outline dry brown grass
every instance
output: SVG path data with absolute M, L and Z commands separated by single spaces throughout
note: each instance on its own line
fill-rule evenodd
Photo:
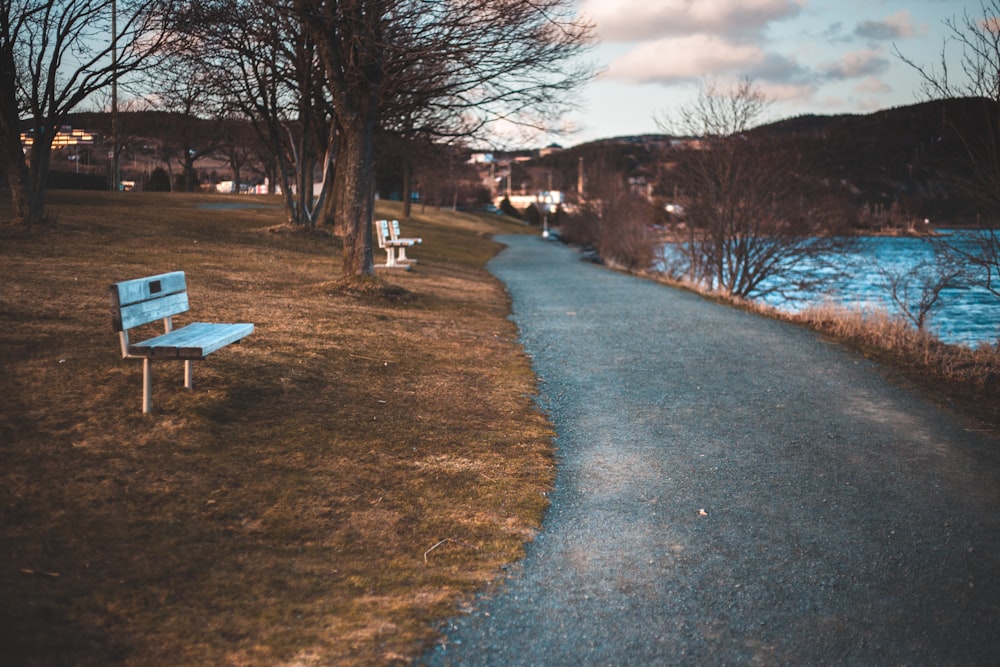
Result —
M 404 223 L 405 234 L 423 236 L 424 244 L 410 253 L 421 261 L 411 273 L 380 273 L 380 281 L 342 281 L 339 272 L 339 240 L 327 235 L 273 233 L 281 218 L 279 209 L 204 210 L 202 203 L 245 202 L 245 198 L 54 193 L 56 227 L 38 232 L 0 226 L 0 378 L 0 663 L 24 665 L 356 665 L 404 663 L 434 636 L 434 623 L 516 558 L 538 527 L 553 474 L 550 427 L 533 405 L 534 377 L 516 340 L 503 287 L 482 268 L 497 247 L 488 236 L 520 228 L 477 217 L 436 213 Z M 107 288 L 111 282 L 176 269 L 187 270 L 194 319 L 255 322 L 255 335 L 195 364 L 195 389 L 183 391 L 180 364 L 154 363 L 154 415 L 140 414 L 141 365 L 121 359 L 110 323 Z
M 642 275 L 653 280 L 698 293 L 708 298 L 766 316 L 791 322 L 810 328 L 851 347 L 868 357 L 879 362 L 888 377 L 898 383 L 922 391 L 931 399 L 970 420 L 968 428 L 1000 436 L 1000 345 L 982 345 L 975 348 L 945 344 L 928 332 L 915 330 L 903 317 L 895 317 L 883 309 L 860 310 L 847 308 L 834 303 L 824 303 L 796 313 L 788 313 L 760 303 L 707 292 L 695 283 L 675 280 L 660 273 L 648 272 Z
M 885 311 L 848 309 L 834 304 L 822 304 L 786 317 L 855 347 L 866 355 L 881 362 L 896 379 L 917 386 L 939 402 L 980 422 L 979 426 L 994 433 L 1000 433 L 1000 346 L 981 345 L 975 348 L 945 344 L 928 332 L 915 330 L 903 317 L 894 317 Z

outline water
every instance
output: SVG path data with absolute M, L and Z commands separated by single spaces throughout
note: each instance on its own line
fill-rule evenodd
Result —
M 892 237 L 866 237 L 858 239 L 854 250 L 838 260 L 838 264 L 846 269 L 846 274 L 817 290 L 789 292 L 764 296 L 761 301 L 777 308 L 792 312 L 826 301 L 831 301 L 848 307 L 868 310 L 881 309 L 898 315 L 900 309 L 892 302 L 885 275 L 901 275 L 924 262 L 934 263 L 934 250 L 932 244 L 920 238 Z M 939 305 L 933 309 L 926 322 L 927 328 L 945 342 L 972 346 L 997 343 L 1000 338 L 1000 299 L 984 288 L 967 285 L 959 285 L 944 290 L 941 294 Z M 948 235 L 948 242 L 957 246 L 967 242 L 969 232 L 953 232 Z M 919 287 L 911 280 L 911 292 L 914 302 L 919 296 Z

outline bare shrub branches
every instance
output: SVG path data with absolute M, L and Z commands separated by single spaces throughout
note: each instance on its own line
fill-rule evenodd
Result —
M 972 200 L 978 203 L 982 210 L 976 241 L 971 247 L 947 244 L 943 248 L 947 255 L 961 259 L 975 269 L 968 278 L 1000 298 L 997 282 L 1000 278 L 1000 241 L 997 218 L 1000 214 L 1000 0 L 980 0 L 978 15 L 972 15 L 967 8 L 961 17 L 952 17 L 944 22 L 948 34 L 940 53 L 938 66 L 924 66 L 896 51 L 899 58 L 918 72 L 922 80 L 922 92 L 928 99 L 969 97 L 981 99 L 978 116 L 963 123 L 951 120 L 952 130 L 965 149 L 969 175 L 958 183 Z M 949 70 L 948 48 L 958 49 L 960 76 Z
M 893 271 L 879 266 L 879 272 L 890 299 L 904 317 L 911 322 L 918 331 L 924 331 L 929 318 L 940 305 L 940 298 L 944 290 L 956 286 L 958 278 L 962 275 L 962 269 L 957 266 L 941 261 L 940 256 L 937 262 L 926 261 L 915 264 L 904 271 Z
M 845 241 L 829 235 L 829 214 L 821 201 L 805 196 L 800 176 L 809 169 L 805 156 L 793 148 L 758 133 L 746 133 L 761 121 L 768 104 L 764 96 L 750 81 L 744 81 L 730 89 L 722 91 L 713 84 L 704 85 L 696 101 L 681 111 L 674 132 L 697 138 L 700 144 L 683 151 L 678 161 L 679 185 L 686 209 L 685 240 L 678 248 L 686 256 L 685 270 L 689 279 L 705 287 L 741 298 L 758 297 L 793 286 L 800 288 L 829 277 L 830 266 L 821 259 L 843 248 Z M 661 128 L 670 122 L 660 119 Z

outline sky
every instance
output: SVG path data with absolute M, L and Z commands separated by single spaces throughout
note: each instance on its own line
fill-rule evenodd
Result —
M 948 31 L 943 21 L 954 18 L 961 21 L 965 12 L 976 18 L 982 13 L 977 0 L 578 0 L 580 12 L 595 24 L 600 41 L 586 56 L 601 72 L 581 92 L 578 109 L 565 116 L 566 132 L 554 136 L 554 141 L 569 146 L 600 138 L 659 132 L 655 117 L 674 114 L 696 96 L 700 83 L 710 80 L 723 87 L 748 76 L 771 101 L 767 121 L 805 114 L 866 113 L 920 101 L 920 76 L 896 55 L 896 51 L 920 65 L 934 67 L 939 61 Z

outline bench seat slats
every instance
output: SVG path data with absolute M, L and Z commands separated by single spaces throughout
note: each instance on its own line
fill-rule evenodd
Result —
M 165 334 L 128 346 L 131 355 L 156 359 L 202 359 L 207 355 L 227 345 L 235 342 L 251 334 L 255 327 L 250 323 L 236 323 L 232 324 L 196 322 Z
M 123 358 L 143 358 L 143 384 L 142 407 L 143 413 L 151 413 L 152 375 L 151 367 L 154 360 L 184 360 L 184 387 L 191 390 L 193 384 L 192 363 L 253 333 L 254 325 L 250 323 L 219 323 L 197 322 L 173 329 L 173 316 L 189 311 L 189 304 L 184 271 L 176 271 L 142 278 L 123 281 L 110 285 L 110 294 L 113 328 L 118 332 Z M 165 333 L 138 343 L 132 343 L 129 336 L 131 329 L 162 320 Z

